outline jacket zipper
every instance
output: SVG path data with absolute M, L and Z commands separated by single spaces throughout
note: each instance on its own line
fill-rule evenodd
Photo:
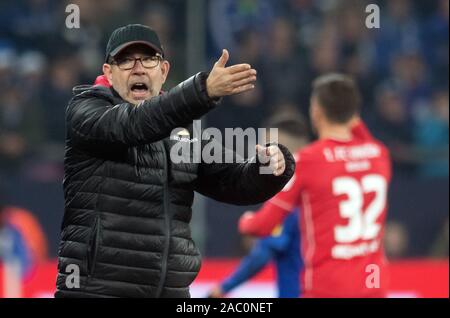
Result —
M 93 275 L 95 270 L 99 245 L 101 221 L 100 213 L 99 213 L 98 209 L 100 197 L 100 194 L 99 194 L 96 201 L 95 210 L 96 216 L 95 214 L 94 228 L 94 232 L 89 243 L 88 250 L 88 278 L 91 278 Z M 101 187 L 99 192 L 102 193 L 105 177 L 102 177 Z
M 170 243 L 170 232 L 171 222 L 169 212 L 169 198 L 168 175 L 168 171 L 167 154 L 165 146 L 163 140 L 162 144 L 164 160 L 164 183 L 163 192 L 164 208 L 165 230 L 165 242 L 163 254 L 162 259 L 162 266 L 160 282 L 159 283 L 156 294 L 156 298 L 161 297 L 166 278 L 167 272 L 167 266 L 168 258 Z

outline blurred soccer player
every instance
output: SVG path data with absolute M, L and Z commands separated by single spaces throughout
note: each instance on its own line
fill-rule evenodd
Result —
M 273 261 L 275 266 L 277 282 L 277 290 L 279 298 L 295 298 L 300 296 L 300 284 L 299 279 L 300 271 L 303 265 L 300 254 L 300 238 L 298 226 L 298 211 L 296 210 L 287 217 L 282 225 L 275 228 L 270 236 L 262 238 L 256 241 L 249 254 L 243 258 L 236 269 L 226 278 L 211 290 L 208 296 L 210 298 L 220 298 L 225 296 L 234 289 L 252 278 L 264 269 L 266 265 Z
M 247 234 L 266 235 L 297 206 L 301 207 L 300 230 L 302 241 L 302 253 L 305 263 L 304 282 L 304 297 L 385 297 L 387 274 L 382 240 L 387 207 L 387 197 L 388 187 L 391 177 L 391 166 L 388 150 L 378 141 L 373 138 L 359 117 L 360 95 L 353 80 L 345 75 L 330 74 L 320 77 L 314 82 L 310 110 L 311 121 L 320 139 L 297 153 L 297 166 L 295 174 L 284 190 L 267 202 L 257 214 L 246 213 L 242 216 L 240 222 L 240 231 Z
M 270 261 L 274 262 L 276 273 L 278 298 L 295 298 L 300 296 L 300 286 L 299 277 L 303 264 L 300 254 L 300 238 L 298 225 L 299 219 L 299 213 L 297 209 L 272 231 L 271 235 L 256 241 L 250 252 L 239 264 L 235 271 L 224 280 L 212 289 L 209 294 L 209 298 L 216 298 L 223 297 L 228 293 L 234 289 L 259 273 Z M 287 146 L 290 151 L 294 153 L 305 146 L 309 142 L 307 126 L 303 118 L 294 118 L 290 117 L 274 118 L 268 122 L 267 126 L 271 128 L 278 128 L 278 141 Z

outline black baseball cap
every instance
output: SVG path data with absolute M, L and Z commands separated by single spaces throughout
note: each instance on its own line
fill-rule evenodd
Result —
M 130 45 L 135 44 L 144 44 L 148 46 L 157 52 L 164 56 L 164 52 L 158 36 L 154 30 L 147 26 L 140 24 L 130 24 L 119 28 L 113 31 L 107 43 L 105 61 L 107 63 L 110 57 L 113 57 L 122 50 Z

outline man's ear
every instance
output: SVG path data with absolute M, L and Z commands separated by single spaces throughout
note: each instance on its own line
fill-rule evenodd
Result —
M 318 106 L 317 103 L 313 102 L 312 101 L 310 108 L 310 115 L 312 116 L 316 116 L 318 110 Z
M 311 99 L 310 106 L 310 114 L 311 122 L 314 124 L 312 125 L 317 125 L 321 119 L 322 117 L 322 110 L 320 105 L 316 97 L 312 97 Z
M 161 60 L 161 69 L 163 80 L 163 84 L 164 84 L 167 78 L 168 74 L 170 70 L 170 64 L 167 60 L 163 60 L 162 62 Z
M 103 63 L 103 72 L 108 81 L 110 85 L 113 85 L 112 74 L 112 72 L 111 65 L 105 63 L 104 65 Z

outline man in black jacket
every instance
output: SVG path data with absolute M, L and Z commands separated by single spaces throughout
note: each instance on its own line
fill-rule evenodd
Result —
M 171 136 L 175 128 L 185 127 L 215 107 L 220 97 L 252 90 L 257 73 L 247 64 L 224 67 L 229 57 L 226 49 L 209 74 L 200 73 L 185 81 L 166 93 L 159 93 L 170 68 L 156 33 L 143 25 L 128 25 L 113 32 L 107 46 L 105 63 L 103 67 L 106 85 L 86 86 L 74 88 L 75 95 L 68 105 L 66 117 L 67 126 L 64 187 L 65 209 L 60 243 L 56 297 L 189 297 L 189 287 L 200 269 L 201 259 L 190 233 L 191 208 L 195 191 L 222 202 L 245 205 L 263 202 L 281 190 L 293 174 L 295 164 L 291 154 L 282 145 L 257 146 L 259 160 L 236 163 L 174 162 L 169 155 L 173 146 L 182 141 Z M 265 159 L 273 174 L 260 174 L 260 168 Z M 231 150 L 221 149 L 222 156 Z M 184 136 L 190 132 L 183 130 Z

